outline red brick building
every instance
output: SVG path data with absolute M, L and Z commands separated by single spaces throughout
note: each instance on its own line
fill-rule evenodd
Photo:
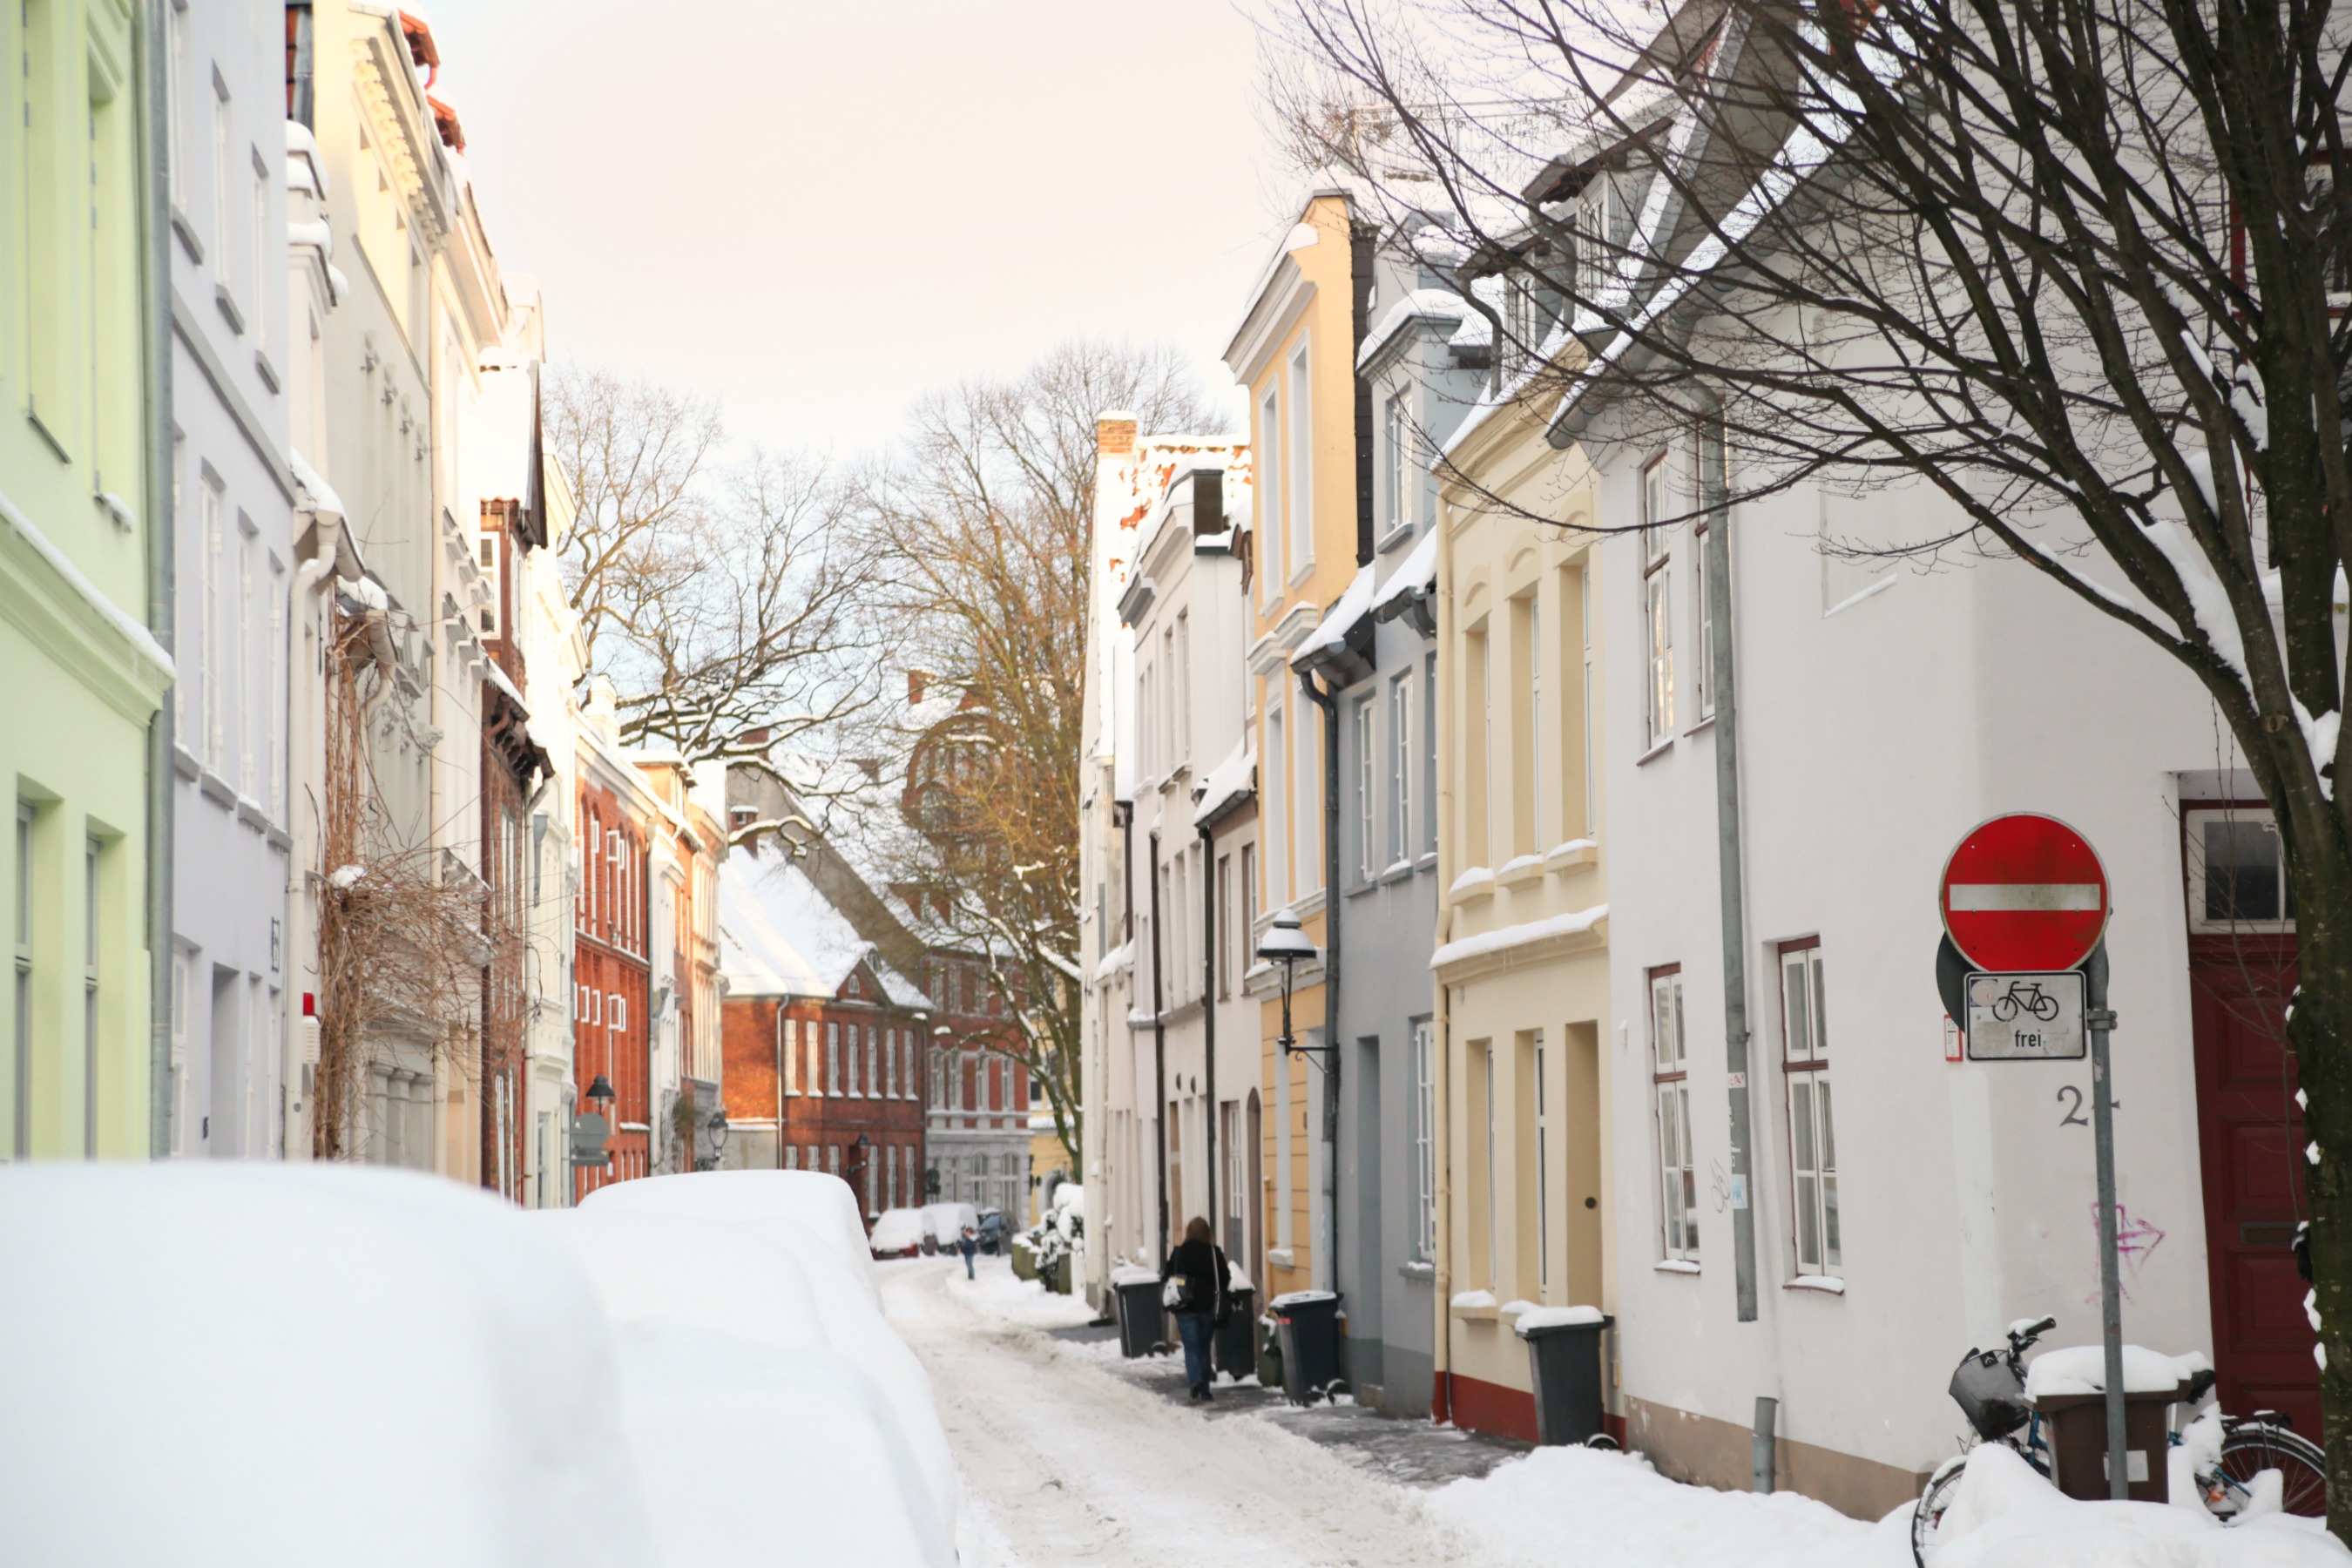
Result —
M 610 757 L 591 742 L 582 746 L 575 838 L 581 855 L 575 905 L 574 1072 L 583 1110 L 601 1112 L 612 1124 L 609 1167 L 578 1169 L 575 1199 L 610 1182 L 649 1173 L 653 1112 L 649 1019 L 649 925 L 646 893 L 648 862 L 645 788 L 635 769 Z M 595 1098 L 600 1079 L 614 1095 L 609 1102 Z
M 764 854 L 736 848 L 720 876 L 722 965 L 726 987 L 722 1009 L 722 1070 L 731 1166 L 820 1170 L 849 1181 L 867 1215 L 921 1203 L 925 1123 L 925 1047 L 931 1008 L 929 996 L 891 967 L 795 862 L 773 845 Z

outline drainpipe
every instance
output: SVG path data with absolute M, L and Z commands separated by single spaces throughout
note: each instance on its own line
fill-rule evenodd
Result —
M 1740 827 L 1733 641 L 1730 614 L 1728 528 L 1724 437 L 1719 417 L 1709 408 L 1701 419 L 1698 440 L 1701 497 L 1708 516 L 1706 548 L 1709 581 L 1707 611 L 1714 628 L 1711 676 L 1715 693 L 1715 735 L 1727 1058 L 1730 1123 L 1733 1242 L 1738 1321 L 1755 1321 L 1758 1316 L 1756 1251 L 1751 1187 L 1752 1160 L 1751 1098 L 1748 1084 L 1749 1038 L 1744 920 L 1744 880 Z
M 1338 709 L 1335 693 L 1318 688 L 1311 675 L 1300 674 L 1300 687 L 1307 697 L 1323 710 L 1324 788 L 1323 792 L 1326 938 L 1324 960 L 1325 1037 L 1323 1055 L 1325 1100 L 1322 1136 L 1327 1150 L 1323 1197 L 1326 1217 L 1326 1277 L 1333 1292 L 1339 1293 L 1337 1132 L 1342 1070 L 1339 1029 L 1340 989 L 1340 922 Z
M 1159 894 L 1159 834 L 1155 828 L 1147 837 L 1150 863 L 1147 868 L 1151 903 L 1151 994 L 1153 1020 L 1155 1083 L 1154 1135 L 1158 1177 L 1158 1206 L 1160 1257 L 1173 1246 L 1170 1226 L 1167 1139 L 1168 1127 L 1160 1123 L 1167 1113 L 1165 1060 L 1164 1011 L 1161 968 L 1162 920 Z
M 1205 1100 L 1206 1210 L 1213 1242 L 1219 1228 L 1220 1211 L 1217 1206 L 1217 1125 L 1219 1114 L 1215 1068 L 1216 1027 L 1215 958 L 1219 938 L 1215 917 L 1215 860 L 1212 828 L 1202 825 L 1196 829 L 1203 851 L 1202 900 L 1202 982 L 1206 1097 Z
M 163 41 L 163 7 L 150 6 L 141 52 L 147 89 L 135 100 L 145 157 L 145 244 L 142 250 L 145 292 L 143 432 L 146 437 L 145 479 L 147 622 L 151 634 L 168 653 L 175 650 L 175 529 L 172 508 L 170 416 L 172 378 L 168 144 L 163 125 L 148 107 L 168 101 L 168 60 Z M 147 863 L 145 925 L 150 971 L 149 1134 L 151 1158 L 163 1158 L 170 1153 L 173 861 L 173 707 L 168 698 L 149 721 L 147 739 Z
M 1435 1059 L 1431 1065 L 1433 1081 L 1432 1135 L 1434 1176 L 1433 1249 L 1434 1253 L 1433 1422 L 1450 1425 L 1453 1419 L 1450 1383 L 1451 1226 L 1450 1222 L 1450 987 L 1439 977 L 1436 984 Z M 1441 911 L 1437 933 L 1441 946 L 1450 941 L 1454 914 L 1450 905 Z
M 785 1005 L 780 1002 L 776 1006 L 773 1016 L 774 1053 L 773 1058 L 776 1111 L 777 1140 L 775 1167 L 780 1170 L 784 1169 L 785 1120 L 782 1036 L 785 1019 Z

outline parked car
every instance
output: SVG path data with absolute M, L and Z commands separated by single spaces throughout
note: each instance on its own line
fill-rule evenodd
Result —
M 876 1259 L 917 1257 L 922 1252 L 923 1217 L 919 1210 L 901 1207 L 886 1210 L 876 1221 L 868 1237 L 870 1254 Z
M 980 1211 L 977 1230 L 979 1249 L 992 1256 L 1003 1252 L 1010 1226 L 1007 1217 L 1002 1210 L 991 1208 Z

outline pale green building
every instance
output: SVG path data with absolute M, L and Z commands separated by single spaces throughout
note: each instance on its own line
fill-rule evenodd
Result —
M 157 565 L 172 498 L 157 479 L 160 419 L 152 243 L 150 13 L 142 0 L 29 0 L 0 9 L 0 776 L 12 798 L 13 829 L 0 843 L 0 878 L 12 963 L 0 1051 L 0 1158 L 147 1157 L 152 1147 L 152 918 L 163 891 L 150 876 L 152 792 L 170 682 L 168 597 Z

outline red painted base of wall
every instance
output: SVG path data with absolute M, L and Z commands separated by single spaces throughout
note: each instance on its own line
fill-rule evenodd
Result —
M 1436 1418 L 1467 1430 L 1484 1432 L 1533 1444 L 1538 1439 L 1533 1394 L 1450 1372 L 1441 1375 L 1436 1403 Z M 1604 1413 L 1602 1419 L 1605 1431 L 1622 1447 L 1627 1438 L 1623 1416 Z

